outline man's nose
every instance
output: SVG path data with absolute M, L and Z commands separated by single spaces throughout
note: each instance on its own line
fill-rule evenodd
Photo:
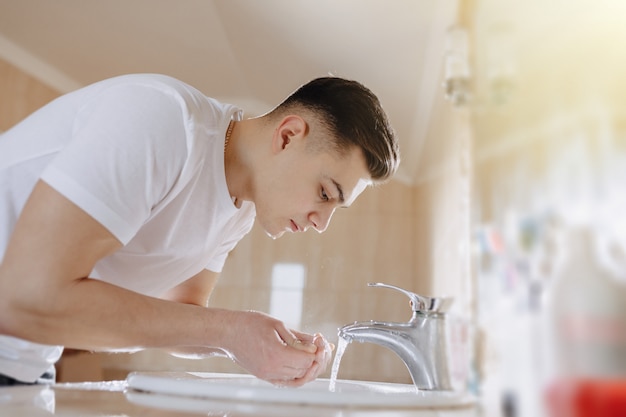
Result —
M 336 207 L 324 207 L 310 214 L 309 218 L 315 230 L 320 233 L 324 232 L 327 228 L 334 213 Z

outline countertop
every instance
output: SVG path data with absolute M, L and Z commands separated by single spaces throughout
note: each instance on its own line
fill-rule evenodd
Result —
M 9 387 L 0 387 L 0 416 L 15 417 L 61 416 L 102 417 L 134 417 L 138 416 L 158 417 L 203 415 L 231 417 L 309 417 L 381 417 L 478 417 L 480 413 L 473 407 L 438 409 L 378 409 L 319 406 L 307 406 L 218 401 L 193 398 L 177 398 L 127 391 L 125 381 L 111 381 L 109 382 L 79 383 Z

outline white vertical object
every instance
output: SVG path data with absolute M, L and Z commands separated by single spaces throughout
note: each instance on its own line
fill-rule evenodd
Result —
M 295 263 L 278 263 L 273 266 L 272 275 L 272 290 L 270 304 L 270 315 L 283 321 L 289 328 L 297 329 L 301 326 L 303 293 L 306 271 L 303 264 Z

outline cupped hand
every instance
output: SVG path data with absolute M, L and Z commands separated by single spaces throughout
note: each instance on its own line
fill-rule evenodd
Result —
M 311 335 L 291 330 L 291 333 L 298 338 L 291 346 L 293 348 L 315 353 L 315 359 L 310 367 L 301 377 L 297 377 L 291 380 L 283 380 L 269 381 L 277 385 L 289 387 L 296 387 L 301 386 L 316 379 L 319 375 L 325 371 L 332 357 L 332 352 L 335 346 L 328 342 L 321 334 Z
M 312 335 L 287 329 L 281 321 L 260 312 L 249 311 L 233 312 L 234 316 L 229 328 L 228 342 L 224 348 L 232 359 L 252 374 L 276 385 L 294 387 L 301 386 L 317 378 L 326 368 L 331 359 L 334 346 L 326 341 L 321 334 Z
M 321 333 L 319 333 L 312 335 L 295 331 L 291 331 L 302 341 L 302 346 L 316 346 L 315 355 L 316 355 L 314 363 L 305 376 L 296 381 L 295 387 L 314 380 L 322 373 L 326 370 L 328 365 L 332 359 L 332 353 L 335 347 L 333 344 L 328 342 Z

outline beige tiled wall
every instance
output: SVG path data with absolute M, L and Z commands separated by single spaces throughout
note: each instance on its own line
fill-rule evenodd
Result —
M 0 132 L 6 130 L 31 113 L 53 99 L 59 96 L 59 92 L 45 85 L 7 62 L 0 59 Z

